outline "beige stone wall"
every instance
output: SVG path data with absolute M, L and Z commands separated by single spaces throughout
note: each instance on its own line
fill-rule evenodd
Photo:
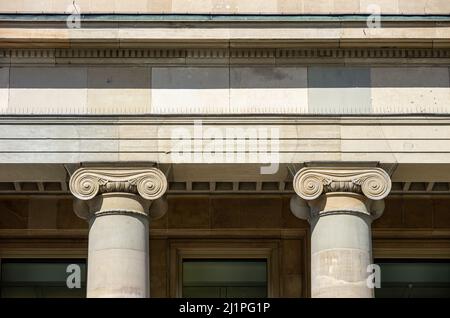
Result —
M 112 0 L 108 1 L 98 0 L 22 0 L 8 1 L 0 1 L 0 12 L 7 13 L 59 13 L 72 12 L 73 2 L 80 7 L 82 13 L 175 13 L 208 14 L 212 13 L 233 14 L 340 14 L 364 14 L 373 12 L 373 6 L 377 6 L 382 13 L 387 14 L 450 14 L 450 2 L 446 0 L 327 0 L 135 0 L 131 1 L 123 0 Z
M 365 114 L 450 113 L 450 91 L 449 68 L 445 66 L 340 66 L 322 65 L 300 66 L 153 66 L 75 66 L 66 64 L 58 66 L 26 66 L 0 67 L 0 114 L 261 114 L 265 113 L 288 114 Z
M 266 22 L 259 24 L 238 23 L 216 24 L 180 22 L 163 25 L 156 23 L 152 28 L 147 24 L 142 27 L 131 27 L 127 24 L 105 23 L 80 22 L 81 28 L 67 28 L 66 20 L 62 21 L 54 27 L 48 24 L 43 27 L 36 27 L 40 24 L 30 22 L 21 24 L 3 23 L 1 29 L 0 46 L 7 48 L 77 48 L 81 47 L 114 48 L 128 48 L 137 49 L 145 47 L 184 48 L 212 47 L 219 48 L 231 47 L 246 48 L 262 47 L 269 48 L 349 48 L 359 47 L 394 48 L 449 48 L 450 26 L 449 22 L 430 21 L 423 23 L 400 22 L 396 23 L 381 20 L 381 28 L 369 28 L 364 20 L 357 23 L 324 23 L 301 23 L 294 26 L 276 22 L 271 24 Z

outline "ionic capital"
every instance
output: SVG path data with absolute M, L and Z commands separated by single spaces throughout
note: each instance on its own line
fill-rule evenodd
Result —
M 77 198 L 81 200 L 89 200 L 93 198 L 98 194 L 116 192 L 138 194 L 144 199 L 153 201 L 163 196 L 167 189 L 168 184 L 165 176 L 158 168 L 134 169 L 114 169 L 108 168 L 100 169 L 80 168 L 71 176 L 69 185 L 71 193 Z
M 298 196 L 306 200 L 313 200 L 325 193 L 336 192 L 348 192 L 362 194 L 368 198 L 374 200 L 381 200 L 387 196 L 391 189 L 391 181 L 389 175 L 383 170 L 379 168 L 368 168 L 364 169 L 356 168 L 335 169 L 323 168 L 302 168 L 295 176 L 293 182 L 294 189 Z
M 164 174 L 157 168 L 134 169 L 118 168 L 105 168 L 99 169 L 79 168 L 71 177 L 69 184 L 70 190 L 75 197 L 74 204 L 74 210 L 77 215 L 84 219 L 88 219 L 93 216 L 97 216 L 111 214 L 126 214 L 128 213 L 149 216 L 153 219 L 159 218 L 166 213 L 168 208 L 166 199 L 164 196 L 168 186 L 167 180 Z

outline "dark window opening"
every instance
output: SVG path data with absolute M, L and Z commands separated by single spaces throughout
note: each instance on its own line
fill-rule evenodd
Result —
M 86 296 L 86 261 L 82 259 L 66 260 L 68 259 L 1 259 L 0 294 L 1 298 L 82 298 Z M 67 272 L 67 267 L 72 264 L 77 264 L 80 268 L 81 288 L 69 288 L 67 285 L 67 278 L 74 272 Z
M 450 260 L 377 260 L 376 263 L 380 266 L 381 272 L 381 288 L 375 288 L 375 297 L 380 298 L 450 298 Z
M 212 259 L 204 259 L 200 260 L 196 259 L 188 259 L 183 261 L 182 278 L 182 296 L 189 298 L 197 298 L 201 297 L 214 298 L 263 298 L 268 297 L 267 260 L 244 260 L 240 259 L 232 260 Z

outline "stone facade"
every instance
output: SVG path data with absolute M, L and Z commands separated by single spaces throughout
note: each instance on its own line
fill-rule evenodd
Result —
M 229 53 L 225 50 L 222 56 L 210 56 L 207 65 L 200 65 L 206 57 L 198 56 L 199 64 L 186 57 L 186 52 L 177 52 L 180 57 L 130 58 L 135 60 L 135 65 L 126 65 L 112 57 L 106 59 L 98 57 L 83 58 L 79 57 L 66 58 L 66 53 L 72 55 L 71 51 L 61 50 L 50 54 L 53 61 L 40 66 L 27 66 L 28 55 L 22 57 L 20 63 L 12 56 L 0 63 L 1 97 L 3 101 L 0 113 L 9 115 L 34 114 L 84 115 L 89 114 L 247 114 L 255 113 L 272 114 L 411 114 L 448 113 L 450 109 L 449 60 L 450 50 L 442 50 L 443 57 L 421 59 L 420 64 L 407 66 L 389 65 L 404 60 L 400 55 L 387 62 L 383 57 L 365 57 L 366 63 L 381 63 L 385 65 L 367 66 L 352 58 L 342 60 L 342 65 L 324 65 L 319 52 L 311 54 L 306 50 L 285 56 L 282 51 L 272 57 L 273 61 L 264 62 L 267 58 L 254 58 L 261 66 L 240 66 L 238 61 L 224 61 Z M 332 55 L 346 54 L 350 55 L 357 50 L 336 50 L 328 59 L 334 63 L 338 62 Z M 432 63 L 439 62 L 441 66 L 424 66 L 423 61 L 428 59 Z M 11 54 L 15 56 L 25 53 L 20 51 L 5 51 L 5 55 Z M 310 66 L 288 65 L 297 61 L 303 64 L 310 60 Z M 92 50 L 80 50 L 80 54 L 93 54 Z M 142 55 L 156 54 L 150 50 L 143 50 Z M 173 59 L 171 66 L 159 66 L 161 62 L 167 63 Z M 371 55 L 371 50 L 358 50 L 365 55 Z M 115 66 L 105 66 L 110 58 Z M 381 54 L 395 51 L 381 49 Z M 32 54 L 42 55 L 39 49 Z M 115 56 L 119 53 L 115 50 L 110 50 Z M 42 76 L 47 77 L 45 82 L 40 81 Z M 61 98 L 68 101 L 61 105 Z M 82 65 L 83 60 L 91 66 Z M 405 55 L 412 50 L 404 50 Z M 303 53 L 311 57 L 301 57 Z M 213 53 L 205 50 L 205 54 Z

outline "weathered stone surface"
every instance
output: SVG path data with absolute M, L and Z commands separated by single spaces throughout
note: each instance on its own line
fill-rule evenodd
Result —
M 10 68 L 9 99 L 7 112 L 12 113 L 45 114 L 82 113 L 86 113 L 87 108 L 87 71 L 85 67 L 77 68 L 63 67 L 59 68 L 51 67 L 31 67 L 27 68 Z
M 372 93 L 372 105 L 374 113 L 382 113 L 387 110 L 392 113 L 402 113 L 414 110 L 417 113 L 446 113 L 450 112 L 450 99 L 449 76 L 449 71 L 447 67 L 415 67 L 393 68 L 378 68 L 376 67 L 371 69 Z
M 235 46 L 241 45 L 247 41 L 263 42 L 270 47 L 279 47 L 280 41 L 288 41 L 302 47 L 311 46 L 311 42 L 320 43 L 322 47 L 353 47 L 357 44 L 364 47 L 370 46 L 398 47 L 400 42 L 402 47 L 422 47 L 433 48 L 433 41 L 439 41 L 441 47 L 448 47 L 448 41 L 450 30 L 447 24 L 443 23 L 438 27 L 434 24 L 428 26 L 407 26 L 397 25 L 387 28 L 371 28 L 364 27 L 342 28 L 334 24 L 329 24 L 319 28 L 312 28 L 308 26 L 297 28 L 282 27 L 276 28 L 261 28 L 246 26 L 211 27 L 181 28 L 166 27 L 142 28 L 116 28 L 98 27 L 75 29 L 48 29 L 25 26 L 20 28 L 14 27 L 2 29 L 2 36 L 0 43 L 6 47 L 28 47 L 33 46 L 67 48 L 74 46 L 90 44 L 94 41 L 102 41 L 97 45 L 101 47 L 125 47 L 132 48 L 158 44 L 169 44 L 178 48 L 185 47 L 184 43 L 190 43 L 191 46 L 215 43 L 222 47 L 231 43 Z
M 0 113 L 6 113 L 9 105 L 9 75 L 10 69 L 6 67 L 0 67 Z
M 121 0 L 78 0 L 74 2 L 69 0 L 22 0 L 18 1 L 3 1 L 0 5 L 0 12 L 9 13 L 21 12 L 26 13 L 72 13 L 74 3 L 79 7 L 82 13 L 198 13 L 224 13 L 228 14 L 243 13 L 256 14 L 260 13 L 285 14 L 339 14 L 344 13 L 349 14 L 372 13 L 368 5 L 372 4 L 381 7 L 383 13 L 390 14 L 400 13 L 405 14 L 444 14 L 450 11 L 449 3 L 445 0 L 417 0 L 413 1 L 405 0 L 373 0 L 369 2 L 365 0 L 323 0 L 319 1 L 309 0 L 192 0 L 136 0 L 125 3 Z
M 157 199 L 162 200 L 161 196 L 165 194 L 167 187 L 167 181 L 164 174 L 156 168 L 138 169 L 117 168 L 80 168 L 72 174 L 69 184 L 71 192 L 75 196 L 74 207 L 75 212 L 78 216 L 87 220 L 89 224 L 89 243 L 87 297 L 92 298 L 142 298 L 149 297 L 150 288 L 149 261 L 149 217 L 154 213 L 159 217 L 165 213 L 168 205 L 161 205 L 164 211 L 151 211 Z
M 57 225 L 57 221 L 58 205 L 56 200 L 52 199 L 39 198 L 30 200 L 28 218 L 28 229 L 55 229 Z
M 450 109 L 450 84 L 448 67 L 395 67 L 313 66 L 303 67 L 291 66 L 277 67 L 257 66 L 235 67 L 134 67 L 130 66 L 88 67 L 78 65 L 71 67 L 36 67 L 32 66 L 1 68 L 0 77 L 0 112 L 4 114 L 235 114 L 243 113 L 250 114 L 359 114 L 448 113 Z M 124 148 L 133 146 L 123 142 Z M 46 76 L 46 81 L 41 81 L 41 76 Z
M 282 68 L 278 67 L 273 68 L 267 67 L 253 67 L 237 68 L 231 68 L 230 81 L 230 113 L 303 113 L 307 112 L 308 103 L 307 84 L 307 68 L 289 67 Z
M 26 229 L 28 226 L 28 216 L 29 202 L 25 200 L 2 200 L 0 203 L 0 210 L 1 214 L 0 223 L 0 229 Z
M 388 175 L 382 170 L 378 168 L 368 168 L 359 170 L 343 169 L 328 170 L 325 168 L 302 168 L 295 176 L 293 181 L 294 189 L 299 197 L 293 197 L 291 204 L 292 212 L 298 217 L 309 221 L 311 228 L 311 296 L 315 298 L 354 298 L 369 298 L 374 296 L 374 290 L 366 283 L 369 275 L 368 265 L 372 264 L 372 249 L 371 226 L 372 220 L 380 217 L 384 209 L 384 203 L 382 199 L 389 194 L 391 187 L 391 181 Z
M 87 292 L 87 298 L 140 298 L 149 296 L 149 264 L 148 219 L 144 216 L 133 213 L 120 214 L 120 210 L 126 209 L 125 202 L 109 195 L 102 195 L 105 202 L 112 198 L 115 202 L 118 214 L 109 214 L 91 219 L 89 231 L 88 279 Z M 140 212 L 145 213 L 145 205 Z
M 153 113 L 162 114 L 167 113 L 175 114 L 187 111 L 193 113 L 225 113 L 229 112 L 229 72 L 227 68 L 203 68 L 189 67 L 187 68 L 152 68 L 152 104 L 151 108 Z
M 308 112 L 313 113 L 329 113 L 333 114 L 346 113 L 371 113 L 370 68 L 338 67 L 328 67 L 308 67 Z
M 312 290 L 311 297 L 316 298 L 369 298 L 373 297 L 373 290 L 367 288 L 366 284 L 367 274 L 366 269 L 368 265 L 372 263 L 370 254 L 366 251 L 360 249 L 342 248 L 337 249 L 325 250 L 316 253 L 312 253 L 311 258 L 311 280 Z M 353 231 L 348 234 L 355 234 Z
M 105 114 L 112 113 L 150 113 L 150 108 L 151 95 L 150 78 L 151 72 L 149 68 L 143 67 L 111 67 L 107 68 L 99 67 L 90 67 L 88 70 L 87 108 L 89 113 L 101 113 Z
M 343 118 L 338 120 L 329 117 L 315 118 L 300 118 L 294 123 L 289 118 L 279 119 L 273 117 L 254 118 L 234 118 L 233 125 L 217 125 L 217 117 L 213 120 L 202 120 L 203 133 L 213 129 L 222 133 L 222 138 L 226 138 L 226 130 L 243 131 L 245 136 L 251 136 L 246 132 L 250 129 L 264 129 L 268 137 L 272 134 L 270 129 L 276 129 L 279 133 L 279 162 L 283 164 L 308 161 L 340 160 L 349 161 L 378 161 L 386 163 L 411 164 L 418 163 L 447 164 L 450 157 L 443 146 L 448 144 L 447 137 L 450 133 L 450 129 L 445 118 L 428 117 L 424 118 L 383 118 L 379 117 L 361 118 Z M 0 142 L 0 148 L 5 149 L 0 155 L 2 163 L 76 163 L 84 161 L 157 161 L 163 163 L 175 162 L 176 158 L 172 152 L 177 149 L 180 136 L 194 148 L 194 120 L 181 118 L 169 122 L 164 117 L 148 119 L 116 119 L 84 117 L 75 119 L 65 118 L 62 124 L 51 119 L 23 117 L 25 118 L 12 118 L 0 118 L 0 134 L 4 137 Z M 211 149 L 206 148 L 207 133 L 204 144 L 200 149 L 202 154 L 187 156 L 183 163 L 203 163 L 211 154 Z M 262 157 L 255 157 L 255 153 L 247 153 L 243 156 L 233 156 L 233 163 L 263 162 Z M 222 156 L 218 163 L 227 163 L 226 157 Z M 278 151 L 270 145 L 265 151 Z M 236 150 L 238 145 L 236 139 L 232 145 Z M 441 177 L 435 174 L 436 179 Z
M 169 206 L 168 216 L 169 218 L 169 228 L 209 228 L 211 223 L 210 218 L 210 202 L 208 198 L 200 197 L 194 197 L 190 198 L 188 197 L 173 202 L 173 204 Z

